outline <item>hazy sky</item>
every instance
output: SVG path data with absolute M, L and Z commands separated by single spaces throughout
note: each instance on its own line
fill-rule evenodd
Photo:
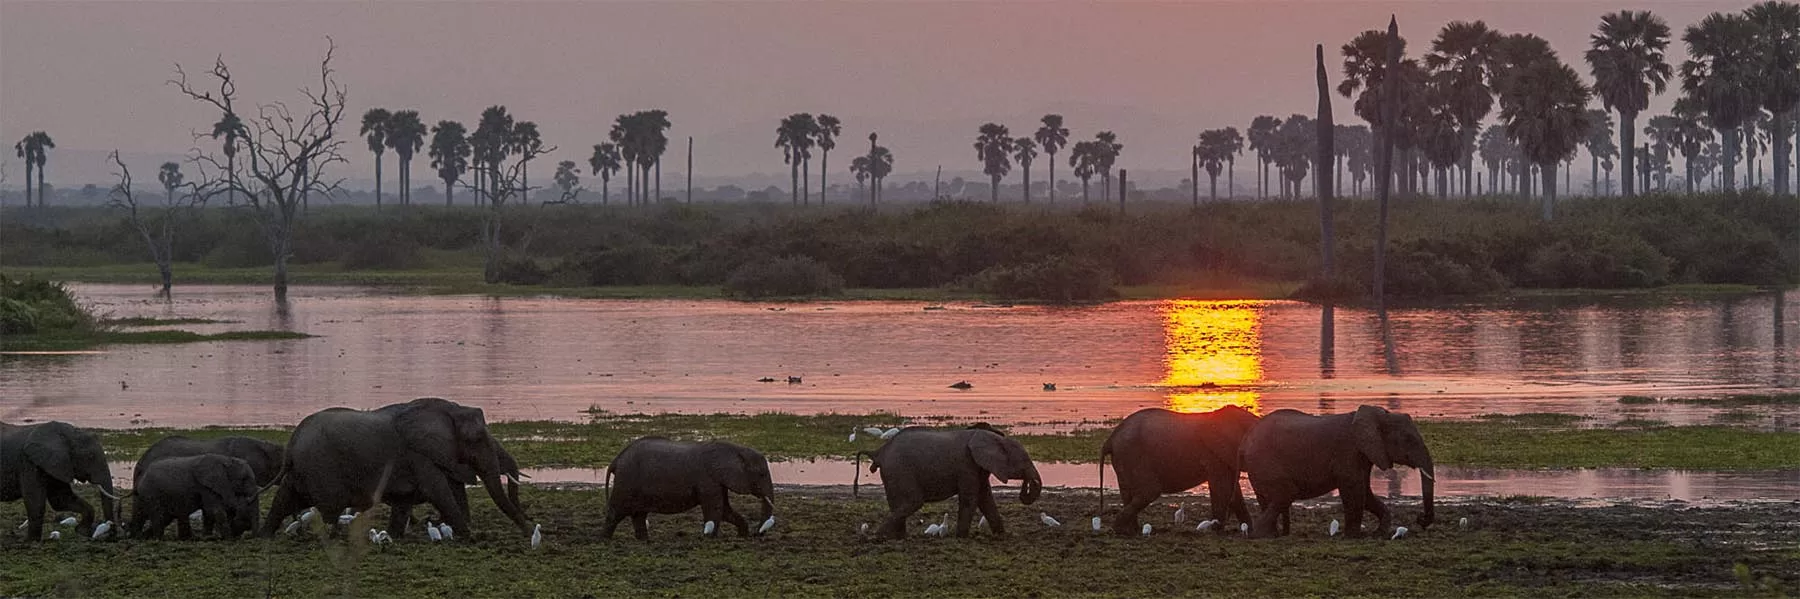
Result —
M 978 170 L 971 143 L 978 124 L 992 120 L 1027 134 L 1045 112 L 1061 112 L 1079 138 L 1112 128 L 1126 145 L 1121 168 L 1186 170 L 1186 149 L 1200 129 L 1244 125 L 1255 115 L 1313 112 L 1312 44 L 1325 42 L 1329 58 L 1360 30 L 1383 27 L 1394 12 L 1416 55 L 1447 21 L 1481 19 L 1504 32 L 1529 31 L 1549 39 L 1565 60 L 1587 75 L 1579 56 L 1601 13 L 1628 7 L 1653 9 L 1679 31 L 1710 11 L 1742 9 L 1749 2 L 1427 1 L 1201 2 L 803 2 L 301 1 L 129 2 L 0 0 L 0 138 L 10 143 L 32 130 L 48 130 L 57 142 L 48 180 L 66 185 L 105 177 L 98 157 L 112 147 L 135 153 L 179 152 L 193 146 L 190 130 L 208 127 L 217 115 L 164 85 L 177 62 L 201 72 L 220 54 L 232 65 L 245 100 L 296 100 L 295 88 L 312 81 L 328 35 L 339 45 L 338 75 L 350 94 L 352 122 L 367 107 L 416 108 L 429 123 L 445 118 L 471 123 L 485 106 L 504 103 L 518 118 L 538 121 L 547 142 L 562 148 L 552 159 L 584 160 L 620 112 L 656 107 L 671 111 L 674 138 L 697 137 L 697 173 L 712 176 L 786 172 L 772 139 L 777 120 L 792 112 L 832 113 L 844 120 L 844 155 L 859 151 L 872 127 L 896 153 L 900 172 Z M 366 150 L 357 141 L 347 177 L 371 177 Z M 680 171 L 684 148 L 677 141 L 664 165 Z M 22 168 L 8 150 L 9 186 L 18 186 Z M 1341 122 L 1353 119 L 1347 100 L 1335 104 Z M 847 160 L 834 160 L 832 177 L 845 177 Z M 1678 41 L 1671 46 L 1671 63 L 1686 56 Z M 1667 109 L 1666 95 L 1651 110 Z

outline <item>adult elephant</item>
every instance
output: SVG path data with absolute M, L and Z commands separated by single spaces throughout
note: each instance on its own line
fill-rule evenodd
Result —
M 419 493 L 404 494 L 385 492 L 382 499 L 390 508 L 390 519 L 387 531 L 395 538 L 403 538 L 410 528 L 412 523 L 412 507 L 429 502 L 428 498 Z M 523 507 L 518 498 L 519 480 L 525 478 L 513 456 L 489 436 L 494 451 L 498 454 L 502 475 L 506 482 L 507 496 L 516 505 Z M 445 471 L 452 481 L 451 490 L 455 501 L 461 513 L 468 514 L 469 510 L 466 487 L 481 482 L 471 471 Z
M 985 517 L 994 533 L 1005 534 L 1005 525 L 994 501 L 989 476 L 997 478 L 1003 483 L 1015 478 L 1022 481 L 1020 501 L 1028 506 L 1036 501 L 1042 490 L 1041 477 L 1023 446 L 982 422 L 966 429 L 905 428 L 871 455 L 870 471 L 880 473 L 890 511 L 879 533 L 897 539 L 905 537 L 905 520 L 929 502 L 940 501 L 954 496 L 958 498 L 957 537 L 966 537 L 977 509 Z
M 1315 416 L 1292 410 L 1279 410 L 1264 416 L 1243 441 L 1241 457 L 1261 508 L 1252 526 L 1252 537 L 1267 537 L 1287 533 L 1287 529 L 1277 530 L 1277 516 L 1286 518 L 1293 502 L 1339 491 L 1348 536 L 1360 536 L 1362 514 L 1365 510 L 1378 517 L 1381 532 L 1391 525 L 1392 515 L 1387 505 L 1372 492 L 1370 484 L 1371 467 L 1389 469 L 1396 464 L 1416 467 L 1422 475 L 1423 511 L 1417 522 L 1422 529 L 1434 522 L 1434 475 L 1432 458 L 1412 417 L 1365 404 L 1352 413 Z
M 730 506 L 729 493 L 747 494 L 761 499 L 761 515 L 758 522 L 767 522 L 773 515 L 773 484 L 766 457 L 753 449 L 722 441 L 682 442 L 660 437 L 644 437 L 627 444 L 608 466 L 608 478 L 617 480 L 608 490 L 606 515 L 601 533 L 602 538 L 610 538 L 621 520 L 631 518 L 635 538 L 647 541 L 647 515 L 652 512 L 667 514 L 684 512 L 698 505 L 706 522 L 724 521 L 736 527 L 740 537 L 751 534 L 748 522 Z M 717 534 L 715 523 L 706 530 L 706 534 Z
M 26 533 L 28 541 L 41 539 L 46 507 L 79 513 L 78 529 L 85 537 L 95 525 L 96 515 L 91 506 L 73 491 L 72 482 L 88 482 L 100 490 L 101 520 L 111 520 L 117 517 L 114 502 L 115 494 L 109 465 L 98 437 L 66 423 L 54 421 L 28 425 L 0 424 L 0 501 L 25 500 L 27 516 Z
M 1138 521 L 1139 513 L 1165 493 L 1178 493 L 1208 483 L 1212 518 L 1223 520 L 1228 515 L 1235 515 L 1240 522 L 1249 523 L 1250 518 L 1239 482 L 1239 444 L 1260 419 L 1256 415 L 1234 404 L 1205 413 L 1180 413 L 1158 408 L 1140 410 L 1125 418 L 1108 437 L 1101 449 L 1101 478 L 1103 495 L 1105 459 L 1109 454 L 1113 457 L 1123 508 L 1114 520 L 1114 532 L 1125 535 L 1139 535 Z
M 284 451 L 284 479 L 259 533 L 270 537 L 283 520 L 311 506 L 323 514 L 336 514 L 346 509 L 367 510 L 390 494 L 397 497 L 418 498 L 432 505 L 454 530 L 469 531 L 468 515 L 456 499 L 461 480 L 479 480 L 498 507 L 527 535 L 533 529 L 524 512 L 504 489 L 501 478 L 505 475 L 497 442 L 490 436 L 482 410 L 438 398 L 423 398 L 370 411 L 334 407 L 309 416 L 297 426 Z

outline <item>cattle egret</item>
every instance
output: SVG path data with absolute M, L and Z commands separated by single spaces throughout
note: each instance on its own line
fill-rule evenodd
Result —
M 439 531 L 445 540 L 454 540 L 454 531 L 450 525 L 446 524 L 440 524 Z
M 856 441 L 857 435 L 857 430 L 853 428 L 848 438 L 848 442 L 853 443 Z
M 338 519 L 338 524 L 346 526 L 353 522 L 356 516 L 345 514 L 347 515 L 340 515 Z
M 368 537 L 370 542 L 372 543 L 376 542 L 379 536 L 379 531 L 371 528 L 367 532 Z
M 1141 531 L 1141 535 L 1146 537 L 1151 535 L 1152 531 L 1152 525 L 1149 523 L 1145 523 L 1142 527 Z
M 427 522 L 425 527 L 429 538 L 435 542 L 442 541 L 443 539 L 442 533 L 428 522 Z
M 1093 532 L 1100 532 L 1102 529 L 1102 521 L 1100 517 L 1096 516 L 1091 519 L 1091 528 Z
M 775 520 L 774 516 L 771 516 L 763 522 L 758 531 L 758 534 L 766 533 L 775 526 Z
M 291 523 L 284 529 L 284 533 L 290 535 L 296 535 L 302 523 L 297 520 Z
M 189 520 L 197 522 L 202 521 L 204 517 L 204 514 L 202 510 L 196 510 L 189 514 Z
M 78 521 L 76 518 L 71 516 L 61 520 L 59 524 L 62 526 L 67 527 L 76 525 Z
M 98 540 L 106 536 L 110 531 L 112 527 L 112 523 L 110 521 L 106 521 L 98 525 L 94 531 L 92 537 L 93 540 Z
M 878 427 L 864 427 L 861 431 L 871 435 L 869 436 L 880 437 L 884 432 L 884 430 Z
M 1339 521 L 1334 518 L 1330 523 L 1328 529 L 1328 536 L 1337 536 L 1341 530 L 1341 525 Z
M 927 526 L 924 530 L 922 534 L 924 536 L 935 536 L 940 525 L 933 523 Z
M 1195 529 L 1203 532 L 1211 530 L 1216 524 L 1215 520 L 1208 519 L 1200 522 Z
M 985 516 L 981 516 L 977 523 L 977 528 L 983 528 L 987 527 L 987 521 Z
M 715 531 L 717 526 L 715 521 L 710 520 L 705 522 L 703 529 L 703 535 L 711 536 Z
M 56 540 L 60 539 L 60 531 L 51 531 L 48 538 L 51 540 Z
M 1248 534 L 1250 529 L 1248 523 L 1240 523 L 1239 531 L 1244 534 Z
M 534 529 L 530 539 L 530 547 L 534 549 L 538 548 L 540 545 L 542 540 L 541 529 L 541 524 L 534 524 Z
M 1060 526 L 1060 522 L 1046 513 L 1040 512 L 1040 520 L 1045 526 L 1054 527 Z
M 310 508 L 302 513 L 299 520 L 302 524 L 309 523 L 316 514 L 316 509 Z
M 1403 537 L 1407 535 L 1409 531 L 1407 527 L 1401 526 L 1396 528 L 1394 533 L 1390 540 L 1395 540 Z
M 866 535 L 869 528 L 869 524 L 865 522 L 860 525 L 858 533 L 861 535 Z
M 1469 521 L 1468 517 L 1463 517 L 1458 520 L 1458 528 L 1467 528 Z
M 884 440 L 890 439 L 899 434 L 901 429 L 897 427 L 891 428 L 881 433 L 880 437 Z
M 1174 522 L 1179 524 L 1184 522 L 1186 517 L 1185 504 L 1179 506 L 1174 515 Z
M 376 544 L 384 545 L 393 543 L 390 535 L 387 531 L 383 530 L 377 532 L 372 540 Z

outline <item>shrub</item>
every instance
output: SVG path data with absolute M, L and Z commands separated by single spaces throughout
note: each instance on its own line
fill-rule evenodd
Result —
M 32 306 L 23 302 L 9 298 L 0 297 L 0 335 L 15 335 L 36 333 L 38 329 L 36 313 Z
M 727 293 L 736 296 L 752 298 L 815 296 L 834 295 L 842 291 L 843 279 L 823 265 L 805 256 L 785 256 L 749 262 L 733 271 L 727 279 L 724 286 Z
M 980 292 L 1007 299 L 1025 299 L 1061 302 L 1094 301 L 1113 298 L 1118 295 L 1112 286 L 1113 278 L 1110 272 L 1088 261 L 1061 256 L 1054 256 L 1043 261 L 1015 266 L 998 266 L 987 269 L 968 279 L 967 286 Z
M 12 279 L 0 275 L 0 332 L 19 334 L 53 331 L 85 332 L 95 329 L 97 320 L 91 312 L 77 304 L 63 284 L 34 278 Z
M 583 284 L 596 286 L 672 284 L 681 282 L 676 266 L 678 256 L 674 248 L 646 245 L 607 249 L 564 262 L 558 269 L 558 279 L 564 281 L 579 281 Z
M 342 267 L 347 270 L 400 270 L 420 267 L 423 263 L 417 245 L 409 240 L 401 239 L 377 233 L 351 242 L 340 258 Z
M 541 285 L 549 279 L 549 273 L 534 260 L 527 257 L 500 257 L 496 266 L 496 282 L 520 285 Z
M 1660 285 L 1668 282 L 1670 271 L 1669 260 L 1641 238 L 1602 232 L 1594 232 L 1560 240 L 1532 252 L 1518 283 L 1522 285 L 1540 287 L 1631 288 Z

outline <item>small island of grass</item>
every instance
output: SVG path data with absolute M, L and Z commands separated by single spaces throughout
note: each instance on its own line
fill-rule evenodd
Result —
M 221 322 L 202 319 L 160 319 L 150 318 L 100 319 L 89 309 L 78 304 L 62 284 L 34 278 L 12 279 L 0 275 L 0 352 L 49 352 L 74 351 L 115 344 L 159 344 L 219 341 L 303 339 L 312 336 L 300 332 L 266 330 L 234 331 L 206 334 L 180 330 L 156 330 L 122 331 L 118 327 L 133 327 L 212 323 Z

